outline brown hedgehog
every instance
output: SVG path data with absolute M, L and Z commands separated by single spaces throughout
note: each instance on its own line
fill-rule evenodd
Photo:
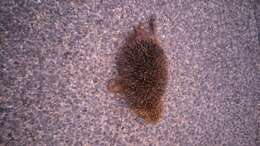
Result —
M 155 18 L 156 17 L 152 16 L 149 22 L 149 29 L 145 31 L 144 25 L 140 24 L 136 27 L 134 27 L 134 32 L 130 34 L 127 40 L 125 45 L 120 49 L 118 54 L 116 58 L 116 67 L 118 72 L 118 76 L 114 79 L 108 82 L 108 91 L 120 93 L 125 96 L 125 98 L 131 110 L 135 112 L 138 116 L 143 118 L 146 123 L 157 123 L 162 116 L 163 112 L 163 96 L 165 92 L 168 78 L 168 70 L 167 59 L 165 54 L 162 48 L 160 47 L 159 42 L 155 34 Z

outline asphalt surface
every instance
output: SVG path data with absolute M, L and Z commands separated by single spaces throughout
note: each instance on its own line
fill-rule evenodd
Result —
M 260 146 L 260 92 L 260 46 L 260 0 L 214 0 L 208 1 L 198 0 L 168 0 L 139 1 L 95 0 L 0 0 L 0 146 L 76 146 L 129 145 L 188 146 Z M 116 75 L 115 64 L 115 55 L 133 26 L 148 19 L 153 14 L 157 15 L 158 36 L 167 55 L 170 65 L 170 78 L 165 98 L 165 113 L 161 122 L 156 125 L 144 125 L 141 119 L 137 118 L 135 114 L 130 112 L 124 101 L 114 94 L 108 92 L 106 88 L 107 81 Z

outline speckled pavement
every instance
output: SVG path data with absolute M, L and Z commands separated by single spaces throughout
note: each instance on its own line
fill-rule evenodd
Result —
M 259 74 L 260 64 L 260 0 L 175 0 L 171 1 L 161 0 L 146 1 L 96 0 L 0 0 L 0 146 L 141 146 L 260 146 L 260 79 Z M 134 25 L 146 20 L 153 14 L 157 15 L 158 35 L 167 55 L 170 65 L 170 79 L 165 98 L 165 111 L 164 118 L 156 125 L 144 125 L 141 119 L 137 118 L 135 114 L 130 112 L 125 103 L 119 96 L 108 92 L 106 88 L 107 81 L 116 75 L 115 64 L 115 54 Z

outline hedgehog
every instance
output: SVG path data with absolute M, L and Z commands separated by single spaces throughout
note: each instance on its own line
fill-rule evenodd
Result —
M 168 65 L 167 58 L 162 48 L 156 35 L 155 17 L 156 16 L 152 15 L 149 20 L 145 29 L 145 24 L 141 23 L 134 27 L 134 31 L 130 33 L 126 40 L 125 44 L 120 48 L 116 57 L 116 69 L 118 74 L 115 78 L 108 81 L 107 87 L 110 92 L 122 94 L 124 98 L 130 109 L 132 111 L 137 114 L 137 116 L 143 118 L 145 123 L 158 123 L 163 115 L 163 104 L 164 96 L 166 89 L 168 77 Z

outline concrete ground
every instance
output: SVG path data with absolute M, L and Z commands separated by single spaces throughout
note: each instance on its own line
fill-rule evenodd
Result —
M 0 7 L 0 146 L 100 146 L 104 145 L 129 146 L 155 145 L 162 146 L 253 146 L 260 145 L 259 135 L 260 119 L 260 79 L 259 75 L 260 63 L 260 0 L 172 0 L 135 1 L 107 0 L 55 0 L 0 0 Z M 133 26 L 148 19 L 153 13 L 157 15 L 158 35 L 170 63 L 170 79 L 165 98 L 165 114 L 161 122 L 156 125 L 143 125 L 141 120 L 129 111 L 124 101 L 114 94 L 108 92 L 106 88 L 107 81 L 115 76 L 115 54 L 127 35 Z

